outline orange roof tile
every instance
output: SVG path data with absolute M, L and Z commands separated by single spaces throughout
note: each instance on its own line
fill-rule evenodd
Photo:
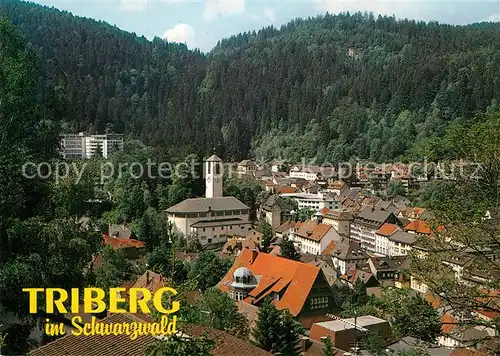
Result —
M 447 334 L 451 333 L 452 329 L 453 331 L 457 325 L 458 321 L 450 314 L 446 313 L 441 316 L 441 329 L 443 333 Z
M 424 294 L 424 298 L 434 309 L 438 309 L 439 308 L 441 304 L 441 300 L 437 297 L 436 297 L 431 293 L 426 293 Z
M 279 190 L 280 193 L 285 194 L 295 193 L 297 192 L 297 188 L 285 186 L 284 187 L 280 187 Z
M 287 259 L 277 256 L 248 250 L 244 250 L 236 259 L 233 265 L 224 278 L 219 282 L 218 287 L 225 292 L 230 292 L 230 285 L 233 281 L 233 274 L 236 269 L 243 266 L 247 268 L 256 276 L 261 276 L 258 286 L 249 294 L 252 296 L 258 296 L 259 300 L 273 291 L 283 293 L 281 299 L 274 304 L 279 309 L 289 309 L 293 316 L 297 316 L 302 309 L 313 285 L 320 271 L 318 267 L 300 262 Z M 252 298 L 245 298 L 246 303 L 252 303 Z M 252 253 L 256 254 L 255 258 L 252 262 Z M 253 300 L 254 304 L 258 300 Z
M 103 239 L 105 244 L 111 246 L 113 249 L 128 248 L 132 247 L 141 248 L 145 246 L 144 242 L 139 240 L 111 237 L 105 234 L 103 234 Z
M 397 225 L 388 223 L 386 223 L 382 225 L 379 230 L 376 231 L 376 234 L 384 236 L 390 236 L 395 232 L 397 231 L 398 227 Z
M 416 221 L 412 221 L 404 227 L 405 232 L 406 231 L 413 231 L 419 234 L 431 235 L 432 231 L 428 223 L 422 220 L 414 220 Z

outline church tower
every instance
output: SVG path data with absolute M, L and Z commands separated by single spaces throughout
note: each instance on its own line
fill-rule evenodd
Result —
M 205 170 L 206 192 L 206 198 L 217 198 L 223 196 L 223 168 L 222 161 L 219 157 L 214 154 L 205 161 Z

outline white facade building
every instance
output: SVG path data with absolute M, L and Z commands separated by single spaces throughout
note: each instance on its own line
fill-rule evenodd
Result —
M 307 253 L 317 255 L 321 254 L 332 241 L 340 241 L 341 237 L 332 226 L 315 221 L 308 221 L 301 224 L 299 223 L 292 231 L 290 235 L 290 239 L 295 242 L 293 243 L 300 248 L 303 253 Z
M 61 135 L 61 154 L 64 159 L 90 159 L 99 151 L 103 158 L 107 158 L 112 153 L 118 151 L 123 150 L 123 135 L 119 134 L 111 134 L 85 135 L 84 133 L 77 134 L 67 134 Z
M 289 193 L 281 194 L 282 197 L 288 197 L 297 201 L 299 209 L 309 209 L 315 211 L 325 208 L 333 210 L 339 210 L 341 207 L 341 203 L 335 199 L 334 195 L 326 194 L 328 193 L 319 192 L 318 194 L 300 193 Z

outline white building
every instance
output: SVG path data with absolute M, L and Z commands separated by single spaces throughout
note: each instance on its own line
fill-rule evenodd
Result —
M 300 178 L 305 179 L 309 181 L 314 181 L 320 178 L 329 178 L 331 177 L 336 173 L 332 167 L 323 167 L 314 165 L 304 166 L 299 166 L 297 165 L 292 167 L 289 173 L 290 178 Z
M 365 248 L 368 252 L 377 252 L 377 238 L 376 231 L 380 229 L 385 223 L 395 224 L 400 222 L 392 212 L 373 208 L 370 206 L 366 206 L 355 218 L 351 226 L 350 235 L 352 239 L 361 243 L 361 247 Z M 379 249 L 382 248 L 379 240 Z
M 341 206 L 341 202 L 335 199 L 336 196 L 321 192 L 316 193 L 318 194 L 300 193 L 289 193 L 281 194 L 282 197 L 288 197 L 297 201 L 299 209 L 311 209 L 309 210 L 317 211 L 325 208 L 333 210 L 340 210 Z
M 85 135 L 84 133 L 77 134 L 67 134 L 61 135 L 61 155 L 66 159 L 90 159 L 99 151 L 103 158 L 107 158 L 112 153 L 118 151 L 123 150 L 123 135 L 119 134 L 111 134 Z
M 413 244 L 417 241 L 414 234 L 412 234 L 402 231 L 398 225 L 386 223 L 380 229 L 375 232 L 376 242 L 375 252 L 385 256 L 406 256 L 411 249 Z
M 242 175 L 247 174 L 254 174 L 258 167 L 257 166 L 252 160 L 244 160 L 239 163 L 238 162 L 237 170 L 238 174 Z
M 67 134 L 61 136 L 61 141 L 60 145 L 61 153 L 64 159 L 81 159 L 86 158 L 85 144 L 84 133 L 78 134 Z
M 250 216 L 250 208 L 234 197 L 222 197 L 222 181 L 223 169 L 222 160 L 214 154 L 205 161 L 206 198 L 201 198 L 187 199 L 171 207 L 166 210 L 169 222 L 173 224 L 175 231 L 186 236 L 188 235 L 197 236 L 202 245 L 215 244 L 221 244 L 226 242 L 228 236 L 238 235 L 245 236 L 251 228 Z
M 294 229 L 293 228 L 290 234 L 290 238 L 294 243 L 303 253 L 307 253 L 317 255 L 321 254 L 332 241 L 340 241 L 341 237 L 333 227 L 329 225 L 320 223 L 319 221 L 308 221 L 303 223 L 298 223 Z

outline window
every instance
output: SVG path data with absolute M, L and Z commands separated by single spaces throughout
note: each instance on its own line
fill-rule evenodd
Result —
M 221 164 L 217 163 L 215 165 L 215 174 L 218 175 L 220 174 L 220 165 Z
M 206 173 L 211 174 L 211 163 L 208 163 L 207 167 L 208 171 L 208 172 Z
M 207 231 L 206 230 L 205 226 L 203 229 L 203 232 Z
M 208 243 L 210 244 L 212 242 L 212 238 L 208 238 Z
M 232 230 L 232 225 L 229 226 L 230 230 Z
M 220 229 L 221 229 L 222 232 L 223 230 L 223 226 L 222 225 Z
M 215 231 L 215 227 L 212 227 L 212 231 Z

